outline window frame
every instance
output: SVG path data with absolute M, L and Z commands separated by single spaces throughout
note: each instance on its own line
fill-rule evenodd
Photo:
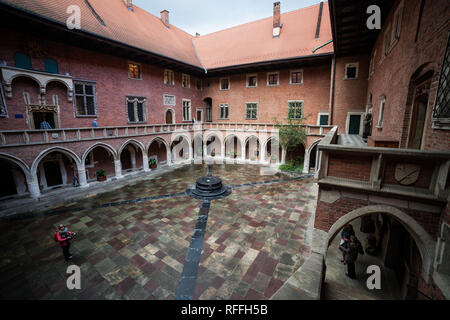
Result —
M 397 44 L 400 38 L 401 33 L 402 23 L 404 4 L 403 0 L 402 0 L 394 12 L 392 23 L 392 28 L 391 32 L 389 48 L 388 50 L 391 51 L 393 47 Z
M 31 57 L 30 55 L 23 52 L 15 52 L 13 57 L 14 59 L 14 66 L 17 68 L 27 70 L 33 70 L 33 67 Z M 27 57 L 29 61 L 29 68 L 24 68 L 20 66 L 17 65 L 16 55 L 18 55 L 20 54 Z
M 369 79 L 375 73 L 376 63 L 377 50 L 375 50 L 372 55 L 371 58 L 369 65 Z
M 0 117 L 4 117 L 8 118 L 8 114 L 7 109 L 5 97 L 3 87 L 3 86 L 0 82 Z
M 218 119 L 221 120 L 229 120 L 229 104 L 227 103 L 222 103 L 218 105 Z M 226 110 L 227 117 L 221 117 L 222 113 L 223 112 L 221 112 L 223 108 L 226 108 L 227 112 Z
M 73 100 L 74 112 L 74 116 L 77 118 L 88 118 L 97 117 L 98 115 L 97 100 L 96 81 L 76 80 L 74 78 L 73 82 L 74 86 L 74 90 L 73 94 L 74 96 Z M 93 94 L 88 96 L 93 96 L 94 100 L 94 109 L 95 113 L 94 114 L 85 114 L 83 115 L 78 114 L 77 101 L 77 96 L 81 95 L 76 93 L 76 89 L 75 86 L 77 85 L 83 85 L 83 94 L 85 106 L 84 105 L 85 111 L 87 113 L 87 107 L 85 86 L 88 85 L 92 85 L 93 89 Z
M 257 88 L 258 86 L 258 76 L 255 72 L 255 74 L 247 74 L 246 77 L 246 88 Z M 249 86 L 249 78 L 251 77 L 256 77 L 256 85 L 254 86 Z
M 188 88 L 192 87 L 190 85 L 191 80 L 190 82 L 190 75 L 182 73 L 182 79 L 181 84 L 183 88 Z M 185 77 L 187 80 L 187 86 L 185 86 L 184 81 Z
M 258 102 L 246 102 L 245 105 L 246 105 L 245 112 L 245 116 L 246 120 L 257 120 L 258 118 Z M 250 118 L 246 115 L 248 115 L 248 107 L 250 104 L 254 104 L 256 107 L 256 117 L 254 118 Z
M 358 79 L 359 75 L 359 62 L 353 62 L 351 63 L 346 63 L 345 65 L 345 69 L 344 80 L 353 80 Z M 355 77 L 351 78 L 349 78 L 347 72 L 349 67 L 350 68 L 354 68 L 352 67 L 356 67 Z
M 375 126 L 379 129 L 383 129 L 385 111 L 386 103 L 386 96 L 380 96 L 380 104 L 378 117 L 377 126 Z
M 219 79 L 219 90 L 221 91 L 225 91 L 230 90 L 231 84 L 230 77 L 223 77 Z M 228 80 L 228 88 L 224 89 L 222 87 L 222 80 Z
M 171 86 L 175 86 L 175 72 L 172 70 L 168 69 L 164 69 L 163 78 L 163 83 L 166 85 Z M 171 79 L 171 83 L 166 83 L 166 72 L 170 73 L 172 75 Z
M 192 121 L 192 106 L 191 99 L 182 99 L 182 121 L 184 122 L 188 122 Z M 185 114 L 184 110 L 185 106 L 185 102 L 189 102 L 189 119 L 185 119 Z
M 276 72 L 267 72 L 267 86 L 279 86 L 280 84 L 280 82 L 279 71 L 274 71 Z M 277 76 L 277 84 L 269 84 L 269 81 L 270 75 L 274 75 L 275 73 Z
M 303 114 L 304 100 L 288 100 L 288 115 L 287 115 L 289 120 L 301 120 L 303 118 Z M 298 118 L 290 118 L 290 104 L 293 103 L 301 103 L 300 110 L 300 117 Z
M 59 65 L 57 61 L 56 60 L 56 59 L 51 58 L 47 57 L 45 58 L 44 59 L 44 69 L 46 73 L 57 74 L 59 74 Z M 56 72 L 52 72 L 47 70 L 47 62 L 54 62 L 54 63 L 56 66 Z
M 131 80 L 142 80 L 142 75 L 143 71 L 142 69 L 142 65 L 143 64 L 132 61 L 128 61 L 128 79 Z M 130 65 L 133 64 L 139 66 L 139 78 L 136 78 L 130 77 Z
M 127 123 L 130 124 L 138 124 L 147 123 L 147 98 L 145 97 L 139 96 L 127 95 L 125 98 L 125 102 L 127 118 Z M 142 103 L 142 110 L 143 120 L 141 121 L 137 120 L 133 121 L 130 121 L 128 109 L 128 104 L 131 100 L 137 100 L 135 101 L 134 101 L 134 105 L 135 119 L 138 119 L 137 105 L 138 103 Z
M 329 112 L 318 112 L 317 121 L 317 125 L 319 126 L 323 126 L 320 123 L 320 118 L 321 116 L 325 116 L 326 115 L 328 117 L 327 126 L 329 122 Z
M 298 69 L 296 70 L 290 70 L 289 79 L 289 84 L 292 85 L 300 85 L 304 83 L 304 70 L 302 69 Z M 301 82 L 292 82 L 292 75 L 293 73 L 297 73 L 300 72 L 301 74 Z

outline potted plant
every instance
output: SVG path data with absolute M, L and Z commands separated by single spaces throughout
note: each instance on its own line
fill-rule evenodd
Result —
M 106 171 L 102 168 L 98 170 L 95 174 L 97 178 L 97 181 L 105 181 L 107 177 L 106 175 Z
M 237 158 L 237 152 L 235 151 L 231 151 L 230 154 L 231 157 L 233 158 Z
M 157 163 L 155 158 L 150 158 L 152 159 L 149 159 L 148 163 L 150 168 L 153 169 L 157 168 Z
M 211 152 L 211 156 L 214 157 L 215 157 L 215 150 L 214 148 Z

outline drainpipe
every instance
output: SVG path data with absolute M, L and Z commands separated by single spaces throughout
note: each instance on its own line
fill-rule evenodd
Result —
M 331 94 L 330 113 L 329 121 L 328 125 L 333 125 L 334 104 L 335 90 L 335 81 L 336 61 L 336 57 L 337 56 L 333 55 L 332 68 L 332 75 Z

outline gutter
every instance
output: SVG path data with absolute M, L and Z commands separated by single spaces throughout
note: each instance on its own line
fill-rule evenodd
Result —
M 313 49 L 312 53 L 314 53 L 321 48 L 327 45 L 332 42 L 333 42 L 333 39 L 330 40 L 323 44 Z

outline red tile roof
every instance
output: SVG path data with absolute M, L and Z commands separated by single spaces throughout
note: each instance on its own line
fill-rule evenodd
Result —
M 259 20 L 202 36 L 194 39 L 194 44 L 204 66 L 208 69 L 266 61 L 285 59 L 303 56 L 313 55 L 312 50 L 332 39 L 328 8 L 328 3 L 324 3 L 320 34 L 319 38 L 315 39 L 317 22 L 320 4 L 282 14 L 281 15 L 282 30 L 279 38 L 273 38 L 272 33 L 272 17 Z M 333 45 L 329 44 L 313 53 L 316 55 L 333 51 Z
M 167 29 L 159 18 L 134 5 L 132 11 L 128 10 L 122 0 L 88 0 L 92 7 L 104 22 L 105 26 L 97 19 L 84 0 L 0 0 L 0 2 L 38 15 L 46 19 L 65 24 L 69 14 L 65 12 L 70 5 L 78 5 L 81 10 L 81 29 L 94 34 L 154 53 L 168 57 L 190 65 L 209 69 L 244 64 L 312 55 L 312 50 L 316 47 L 323 44 L 332 38 L 328 9 L 328 3 L 324 3 L 320 37 L 315 39 L 316 28 L 319 9 L 318 5 L 281 14 L 282 31 L 279 38 L 272 38 L 272 17 L 259 20 L 199 37 L 195 37 L 172 25 Z M 318 50 L 315 54 L 327 53 L 332 52 L 333 48 L 331 44 Z

